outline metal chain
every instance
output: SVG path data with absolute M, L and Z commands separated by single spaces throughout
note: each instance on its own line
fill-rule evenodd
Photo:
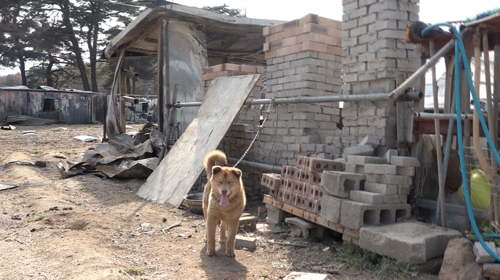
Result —
M 268 109 L 262 123 L 259 127 L 256 134 L 246 150 L 240 158 L 234 165 L 233 167 L 236 167 L 244 158 L 253 146 L 253 145 L 260 134 L 261 131 L 266 121 L 268 116 L 275 104 L 274 103 L 274 97 L 273 99 L 269 105 Z M 263 80 L 261 89 L 259 93 L 261 98 L 262 98 L 262 94 L 266 91 L 267 85 L 267 67 L 265 67 L 263 75 Z M 247 106 L 249 105 L 248 103 Z

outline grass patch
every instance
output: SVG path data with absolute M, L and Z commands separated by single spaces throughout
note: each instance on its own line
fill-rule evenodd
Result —
M 27 204 L 27 205 L 25 206 L 29 208 L 34 206 L 37 204 L 35 202 L 31 202 Z
M 28 220 L 27 222 L 30 223 L 39 221 L 44 219 L 45 217 L 44 215 L 40 215 L 38 216 L 37 216 Z
M 135 267 L 131 268 L 124 269 L 124 272 L 130 275 L 134 275 L 136 276 L 141 275 L 145 275 L 145 270 L 141 268 Z
M 337 250 L 336 260 L 347 265 L 349 267 L 353 269 L 366 271 L 365 270 L 373 271 L 378 276 L 384 279 L 408 279 L 417 274 L 412 264 L 394 259 L 389 257 L 379 255 L 370 251 L 363 249 L 356 245 L 351 243 L 343 243 Z

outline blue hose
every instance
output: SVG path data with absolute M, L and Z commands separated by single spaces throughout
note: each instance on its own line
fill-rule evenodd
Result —
M 461 36 L 460 32 L 448 23 L 440 23 L 426 27 L 421 33 L 423 34 L 429 30 L 441 26 L 445 26 L 450 28 L 453 32 L 456 38 L 455 49 L 456 58 L 455 69 L 455 94 L 457 118 L 457 134 L 460 163 L 466 206 L 472 228 L 480 243 L 487 252 L 498 261 L 500 261 L 500 256 L 487 245 L 479 231 L 475 218 L 472 211 L 472 206 L 470 198 L 470 192 L 467 178 L 463 142 L 462 135 L 463 137 L 461 109 L 460 86 L 460 62 L 458 52 L 460 52 L 465 69 L 466 76 L 473 99 L 475 108 L 475 110 L 481 110 L 479 102 L 472 80 L 470 67 Z M 495 149 L 493 143 L 492 139 L 484 119 L 483 113 L 478 113 L 479 119 L 489 145 L 491 149 Z M 494 153 L 494 157 L 500 167 L 500 157 L 497 150 Z M 500 233 L 493 235 L 486 235 L 490 237 L 500 237 Z

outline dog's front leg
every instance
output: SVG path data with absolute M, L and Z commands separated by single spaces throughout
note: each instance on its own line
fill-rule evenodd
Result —
M 225 245 L 226 241 L 226 231 L 227 225 L 226 221 L 222 220 L 220 226 L 220 243 Z
M 206 254 L 209 256 L 214 256 L 215 254 L 215 234 L 216 230 L 217 220 L 209 216 L 207 218 L 207 236 L 206 234 L 207 242 L 207 249 Z
M 235 255 L 234 251 L 235 249 L 235 240 L 236 236 L 239 226 L 239 219 L 235 220 L 233 220 L 228 222 L 228 235 L 226 243 L 226 256 L 234 257 Z

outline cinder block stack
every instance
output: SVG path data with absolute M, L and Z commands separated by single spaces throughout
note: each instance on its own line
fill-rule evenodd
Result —
M 269 195 L 288 204 L 312 213 L 319 214 L 321 210 L 321 202 L 323 195 L 323 190 L 321 187 L 321 178 L 324 170 L 329 170 L 331 171 L 344 169 L 345 163 L 334 160 L 328 160 L 303 156 L 299 156 L 297 160 L 297 165 L 294 166 L 284 165 L 283 164 L 281 174 L 265 173 L 262 176 L 261 184 L 269 189 Z
M 341 78 L 341 22 L 329 19 L 310 13 L 302 18 L 281 24 L 264 28 L 263 32 L 265 39 L 264 49 L 267 62 L 267 85 L 266 98 L 288 98 L 310 96 L 328 96 L 340 94 Z M 261 161 L 269 164 L 296 165 L 297 156 L 307 153 L 313 157 L 326 152 L 324 138 L 318 136 L 318 131 L 336 131 L 340 118 L 340 111 L 338 101 L 329 103 L 311 103 L 289 104 L 277 107 L 268 117 L 261 135 L 262 139 L 267 142 L 258 153 L 262 155 Z M 327 150 L 337 154 L 330 154 L 325 158 L 339 156 L 341 146 Z M 279 161 L 275 162 L 276 157 Z
M 322 187 L 325 193 L 323 197 L 320 216 L 328 220 L 342 225 L 352 229 L 358 229 L 365 226 L 391 224 L 410 215 L 410 206 L 407 201 L 415 170 L 420 164 L 416 158 L 398 156 L 397 150 L 388 150 L 383 158 L 374 156 L 374 151 L 380 143 L 380 137 L 368 135 L 357 146 L 344 149 L 344 156 L 347 160 L 344 172 L 333 171 L 325 171 L 322 175 Z

